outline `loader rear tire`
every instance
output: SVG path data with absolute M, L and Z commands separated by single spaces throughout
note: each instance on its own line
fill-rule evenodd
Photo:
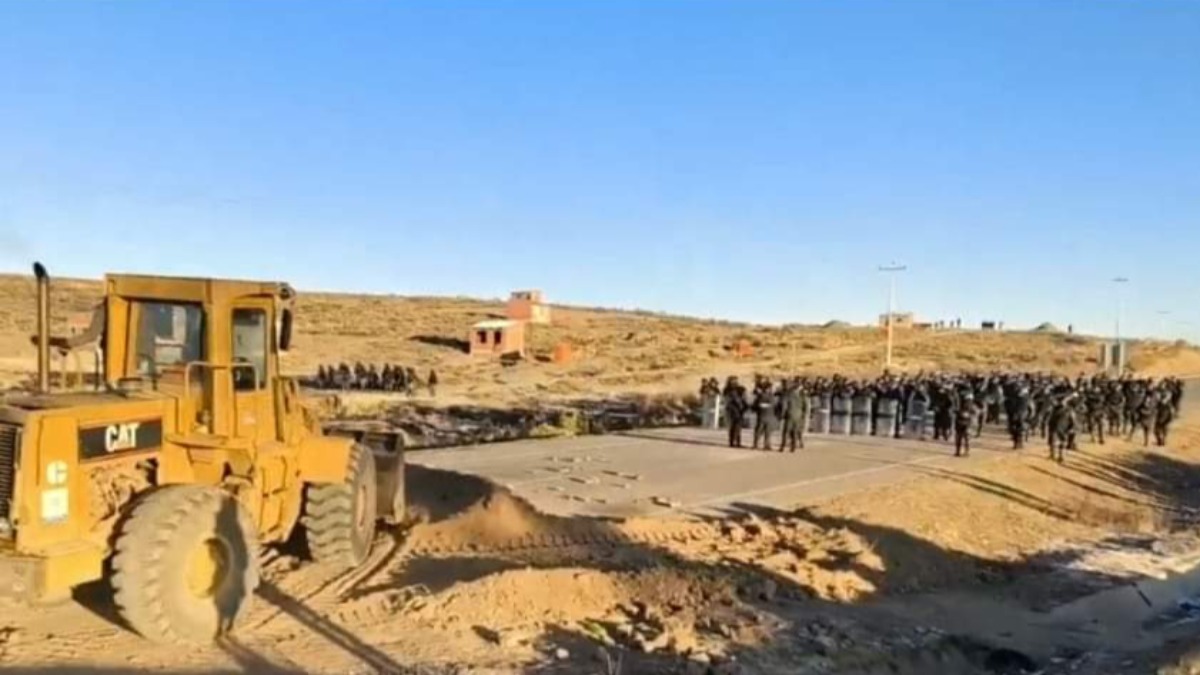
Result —
M 112 564 L 111 582 L 118 611 L 128 625 L 149 640 L 166 643 L 207 643 L 232 630 L 240 617 L 244 617 L 260 580 L 256 526 L 233 496 L 215 487 L 192 485 L 167 486 L 148 494 L 137 503 L 127 520 L 119 527 Z
M 371 450 L 356 444 L 351 448 L 345 480 L 341 483 L 309 485 L 306 490 L 305 511 L 302 521 L 308 546 L 313 558 L 321 562 L 331 562 L 347 568 L 353 568 L 365 561 L 370 552 L 376 530 L 377 509 L 376 496 L 377 491 L 375 461 Z

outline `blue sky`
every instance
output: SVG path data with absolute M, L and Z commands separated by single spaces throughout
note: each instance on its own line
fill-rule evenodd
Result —
M 887 283 L 875 268 L 894 259 L 910 266 L 899 280 L 899 305 L 927 318 L 1000 319 L 1015 327 L 1047 320 L 1093 332 L 1112 332 L 1116 301 L 1112 276 L 1127 275 L 1125 327 L 1132 334 L 1200 335 L 1200 3 L 1134 0 L 1103 2 L 749 2 L 597 0 L 593 2 L 0 2 L 0 270 L 24 272 L 35 257 L 61 276 L 97 276 L 108 270 L 285 279 L 307 289 L 498 297 L 517 287 L 541 287 L 557 302 L 653 309 L 764 322 L 867 320 L 885 307 Z

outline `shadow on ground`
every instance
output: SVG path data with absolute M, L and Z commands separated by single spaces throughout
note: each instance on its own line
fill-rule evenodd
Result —
M 408 340 L 432 346 L 446 348 L 461 352 L 466 352 L 469 348 L 469 343 L 465 340 L 459 338 L 439 335 L 417 335 L 409 338 Z
M 672 551 L 670 545 L 631 541 L 615 546 L 605 542 L 558 551 L 553 548 L 503 551 L 455 552 L 410 560 L 363 591 L 375 593 L 420 586 L 432 594 L 517 569 L 581 568 L 612 574 L 630 584 L 638 571 L 665 569 L 682 578 L 728 582 L 738 589 L 734 604 L 757 612 L 761 623 L 774 626 L 765 641 L 735 645 L 720 658 L 747 673 L 859 672 L 920 673 L 930 672 L 993 673 L 1032 672 L 1035 657 L 1040 668 L 1055 652 L 1031 649 L 1004 635 L 956 634 L 953 623 L 935 626 L 937 638 L 918 643 L 905 637 L 911 625 L 901 630 L 878 614 L 870 609 L 877 599 L 965 593 L 996 599 L 1007 597 L 1011 589 L 1035 576 L 1056 574 L 1079 554 L 1068 550 L 1030 556 L 1020 560 L 992 560 L 944 548 L 902 530 L 826 515 L 815 509 L 779 510 L 752 504 L 734 504 L 723 517 L 708 521 L 715 532 L 730 518 L 772 524 L 796 522 L 823 531 L 845 531 L 866 542 L 880 565 L 864 564 L 854 551 L 829 550 L 807 563 L 831 575 L 854 575 L 874 590 L 854 607 L 821 599 L 826 589 L 764 567 L 756 561 L 709 551 L 704 561 Z M 529 663 L 526 672 L 565 673 L 604 672 L 604 660 L 620 658 L 626 673 L 680 672 L 686 653 L 648 653 L 635 641 L 603 638 L 574 624 L 550 625 L 536 639 L 547 655 L 562 647 L 571 655 L 569 659 Z M 493 500 L 504 491 L 485 481 L 425 467 L 411 475 L 410 493 L 415 502 L 433 499 L 425 508 L 439 521 L 450 521 L 482 500 Z M 1130 475 L 1119 475 L 1167 498 L 1176 499 L 1180 484 L 1200 477 L 1195 466 L 1159 457 L 1142 457 L 1139 465 L 1121 465 Z M 1063 518 L 1071 517 L 1056 505 L 1028 491 L 991 480 L 947 471 L 933 473 L 933 477 L 961 482 L 992 495 Z M 846 631 L 832 650 L 805 628 L 828 614 L 851 617 L 869 630 Z M 539 524 L 592 533 L 597 540 L 621 535 L 617 524 L 590 518 L 549 518 Z M 701 639 L 724 639 L 720 625 L 707 622 L 704 612 L 728 610 L 715 605 L 688 619 Z M 1103 574 L 1076 570 L 1071 573 L 1081 588 L 1103 588 L 1123 581 Z M 773 545 L 773 553 L 791 553 L 802 559 L 811 552 L 782 540 Z M 484 640 L 499 640 L 492 626 L 474 627 Z M 1062 640 L 1063 654 L 1079 654 L 1078 640 Z M 438 490 L 423 490 L 422 485 L 440 485 Z M 630 588 L 631 598 L 644 589 Z

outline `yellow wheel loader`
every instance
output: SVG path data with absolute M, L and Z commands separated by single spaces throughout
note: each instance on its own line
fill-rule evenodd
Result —
M 145 638 L 167 642 L 204 642 L 232 630 L 245 614 L 258 582 L 258 552 L 262 545 L 283 542 L 299 527 L 314 558 L 348 568 L 361 564 L 371 550 L 378 520 L 397 524 L 404 518 L 403 457 L 399 451 L 373 451 L 349 439 L 323 436 L 317 419 L 301 403 L 297 381 L 280 376 L 279 354 L 291 343 L 294 292 L 287 284 L 110 274 L 104 281 L 104 299 L 85 334 L 66 339 L 50 336 L 50 280 L 41 264 L 33 266 L 37 282 L 37 335 L 38 371 L 36 391 L 0 397 L 0 595 L 32 601 L 68 597 L 75 586 L 103 579 L 111 584 L 120 615 Z M 97 343 L 103 366 L 94 391 L 51 391 L 50 350 L 66 351 L 90 340 Z

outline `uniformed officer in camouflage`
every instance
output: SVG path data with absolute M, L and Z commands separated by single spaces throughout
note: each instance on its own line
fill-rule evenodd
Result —
M 1157 447 L 1162 447 L 1166 445 L 1170 426 L 1176 415 L 1175 404 L 1173 400 L 1174 391 L 1169 387 L 1163 390 L 1157 398 L 1154 421 L 1154 434 Z
M 783 452 L 785 448 L 790 446 L 790 451 L 794 453 L 798 447 L 804 449 L 804 432 L 808 425 L 810 413 L 810 403 L 808 395 L 800 380 L 796 377 L 784 392 L 781 414 L 783 421 L 783 434 L 779 451 Z
M 753 407 L 755 414 L 755 424 L 752 448 L 758 449 L 761 441 L 764 450 L 769 450 L 772 446 L 770 438 L 777 421 L 776 417 L 778 400 L 772 389 L 769 381 L 760 381 L 756 387 L 756 392 L 753 403 Z
M 1133 411 L 1128 440 L 1132 441 L 1136 431 L 1140 429 L 1143 435 L 1143 446 L 1148 448 L 1151 431 L 1154 426 L 1157 413 L 1157 400 L 1153 393 L 1141 390 L 1137 390 L 1134 397 L 1139 403 Z
M 1070 449 L 1075 449 L 1076 428 L 1077 424 L 1074 392 L 1069 390 L 1061 390 L 1053 397 L 1048 418 L 1048 435 L 1050 458 L 1061 464 L 1065 459 L 1065 450 Z
M 973 392 L 967 392 L 961 396 L 958 406 L 954 412 L 955 457 L 969 457 L 970 449 L 970 439 L 972 428 L 981 412 L 980 406 L 976 403 Z
M 1012 385 L 1012 390 L 1004 397 L 1005 413 L 1007 420 L 1008 431 L 1013 444 L 1013 449 L 1018 450 L 1022 449 L 1028 433 L 1027 428 L 1028 419 L 1030 412 L 1030 394 L 1028 388 L 1022 383 Z
M 1106 403 L 1105 394 L 1099 385 L 1093 384 L 1087 388 L 1083 401 L 1087 428 L 1093 443 L 1097 442 L 1101 445 L 1105 445 Z

